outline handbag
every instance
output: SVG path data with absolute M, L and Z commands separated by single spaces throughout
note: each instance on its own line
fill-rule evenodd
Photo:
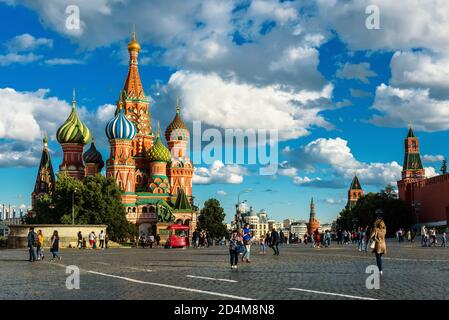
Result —
M 376 248 L 375 247 L 375 240 L 371 240 L 370 247 L 372 249 Z

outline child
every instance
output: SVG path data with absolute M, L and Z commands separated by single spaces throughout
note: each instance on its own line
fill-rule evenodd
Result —
M 240 245 L 240 241 L 238 233 L 235 229 L 232 233 L 231 239 L 230 240 L 230 244 L 229 248 L 230 256 L 231 269 L 237 269 L 237 266 L 239 253 L 238 249 Z

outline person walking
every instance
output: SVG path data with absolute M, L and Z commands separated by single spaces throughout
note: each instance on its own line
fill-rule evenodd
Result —
M 144 234 L 142 230 L 140 237 L 139 238 L 139 242 L 143 250 L 145 248 L 146 238 L 145 234 Z
M 77 235 L 78 243 L 78 248 L 81 249 L 83 248 L 83 239 L 81 231 L 79 231 Z
M 447 247 L 447 243 L 446 232 L 443 232 L 442 235 L 442 242 L 441 247 L 447 248 L 445 247 Z
M 265 235 L 261 234 L 259 238 L 259 242 L 260 250 L 259 254 L 265 254 Z
M 152 233 L 149 237 L 149 242 L 150 248 L 153 248 L 153 245 L 155 241 L 155 238 L 153 234 Z
M 105 238 L 105 247 L 107 250 L 108 246 L 109 238 L 109 235 L 106 231 Z
M 102 229 L 99 235 L 99 237 L 100 245 L 99 245 L 101 249 L 104 249 L 104 237 L 105 235 Z
M 435 247 L 437 242 L 436 231 L 435 227 L 433 227 L 430 231 L 431 242 L 429 242 L 429 247 L 433 245 Z
M 27 237 L 27 241 L 29 250 L 29 261 L 32 262 L 36 261 L 36 253 L 34 247 L 36 246 L 38 237 L 37 238 L 37 234 L 34 231 L 34 227 L 30 227 L 29 232 Z
M 243 229 L 243 243 L 245 247 L 245 251 L 242 257 L 242 263 L 246 258 L 246 262 L 249 263 L 250 263 L 250 259 L 251 241 L 251 233 L 249 227 L 250 227 L 248 223 L 246 223 Z
M 61 261 L 61 257 L 59 254 L 59 240 L 58 231 L 56 230 L 55 229 L 51 238 L 51 243 L 50 250 L 53 256 L 51 261 L 54 261 L 57 257 L 59 261 L 60 259 Z
M 428 236 L 427 233 L 427 229 L 425 225 L 423 225 L 421 229 L 421 245 L 424 247 L 428 246 L 427 245 L 427 240 Z
M 238 259 L 239 254 L 238 249 L 240 245 L 240 241 L 237 230 L 233 230 L 229 243 L 229 247 L 230 259 L 231 269 L 237 269 Z
M 321 243 L 321 235 L 318 229 L 316 229 L 314 233 L 314 237 L 315 241 L 314 247 L 318 247 L 316 248 L 320 249 Z
M 37 248 L 36 252 L 37 260 L 44 260 L 44 254 L 43 247 L 44 239 L 43 235 L 42 230 L 38 230 L 37 237 Z
M 386 226 L 384 222 L 381 218 L 379 218 L 375 221 L 374 225 L 373 230 L 370 236 L 370 237 L 374 242 L 373 254 L 375 252 L 377 266 L 381 275 L 383 274 L 382 263 L 382 256 L 387 253 L 386 252 L 386 244 L 385 240 L 386 230 Z
M 155 240 L 156 240 L 156 244 L 158 248 L 160 244 L 160 241 L 161 239 L 159 234 L 157 234 Z
M 278 246 L 280 241 L 280 237 L 279 234 L 273 226 L 273 228 L 271 234 L 271 246 L 274 252 L 273 256 L 274 255 L 279 256 L 279 250 Z

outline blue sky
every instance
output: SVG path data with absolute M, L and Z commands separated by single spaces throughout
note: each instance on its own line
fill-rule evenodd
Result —
M 61 160 L 61 150 L 53 135 L 69 114 L 72 88 L 76 88 L 80 116 L 93 131 L 104 159 L 109 158 L 104 126 L 111 116 L 127 72 L 128 54 L 126 48 L 134 23 L 141 46 L 139 70 L 145 91 L 149 99 L 154 128 L 159 120 L 164 129 L 173 116 L 176 96 L 180 97 L 185 121 L 190 127 L 193 121 L 202 121 L 203 127 L 223 129 L 279 129 L 279 171 L 274 177 L 258 175 L 258 166 L 211 164 L 200 163 L 194 180 L 194 194 L 198 203 L 214 196 L 221 201 L 230 221 L 239 191 L 250 188 L 252 192 L 241 195 L 257 210 L 265 208 L 273 219 L 303 219 L 308 217 L 310 197 L 314 196 L 319 220 L 331 222 L 346 203 L 346 192 L 353 175 L 357 174 L 365 191 L 375 191 L 399 179 L 403 156 L 403 143 L 408 123 L 412 123 L 419 137 L 428 175 L 436 175 L 447 150 L 443 142 L 449 139 L 449 43 L 443 31 L 449 27 L 441 12 L 449 13 L 449 4 L 434 2 L 424 7 L 417 1 L 386 1 L 196 1 L 141 2 L 128 0 L 118 1 L 0 1 L 0 84 L 0 179 L 3 183 L 0 192 L 0 203 L 29 206 L 42 145 L 41 140 L 45 131 L 49 135 L 53 164 L 56 172 Z M 73 3 L 80 9 L 80 28 L 73 30 L 66 28 L 66 7 Z M 376 4 L 380 14 L 380 29 L 365 28 L 366 6 Z

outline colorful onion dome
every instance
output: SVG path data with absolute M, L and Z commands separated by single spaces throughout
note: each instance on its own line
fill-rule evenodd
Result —
M 109 140 L 116 139 L 126 139 L 131 140 L 135 137 L 136 133 L 136 129 L 134 124 L 126 117 L 122 107 L 122 103 L 121 101 L 119 107 L 119 111 L 114 118 L 110 120 L 105 129 L 106 134 Z
M 100 165 L 99 166 L 100 171 L 103 168 L 104 164 L 101 153 L 96 149 L 94 139 L 93 137 L 90 148 L 83 154 L 83 159 L 86 164 L 91 163 Z
M 179 137 L 181 137 L 181 140 L 188 140 L 189 130 L 187 126 L 185 124 L 180 115 L 180 112 L 179 99 L 177 99 L 176 108 L 176 114 L 174 118 L 167 128 L 165 132 L 165 136 L 167 141 L 176 140 L 180 140 Z
M 148 153 L 148 158 L 150 162 L 158 161 L 161 162 L 169 162 L 171 159 L 171 154 L 167 147 L 163 144 L 160 138 L 160 128 L 158 131 L 156 140 L 151 148 Z
M 69 116 L 62 126 L 57 130 L 56 136 L 59 143 L 80 143 L 85 144 L 89 141 L 90 137 L 90 132 L 88 128 L 79 118 L 76 112 L 76 108 L 75 91 L 73 93 L 72 108 L 71 112 Z
M 140 44 L 137 42 L 136 37 L 136 33 L 137 32 L 133 31 L 132 36 L 132 38 L 128 45 L 128 51 L 135 51 L 139 52 L 141 48 Z

